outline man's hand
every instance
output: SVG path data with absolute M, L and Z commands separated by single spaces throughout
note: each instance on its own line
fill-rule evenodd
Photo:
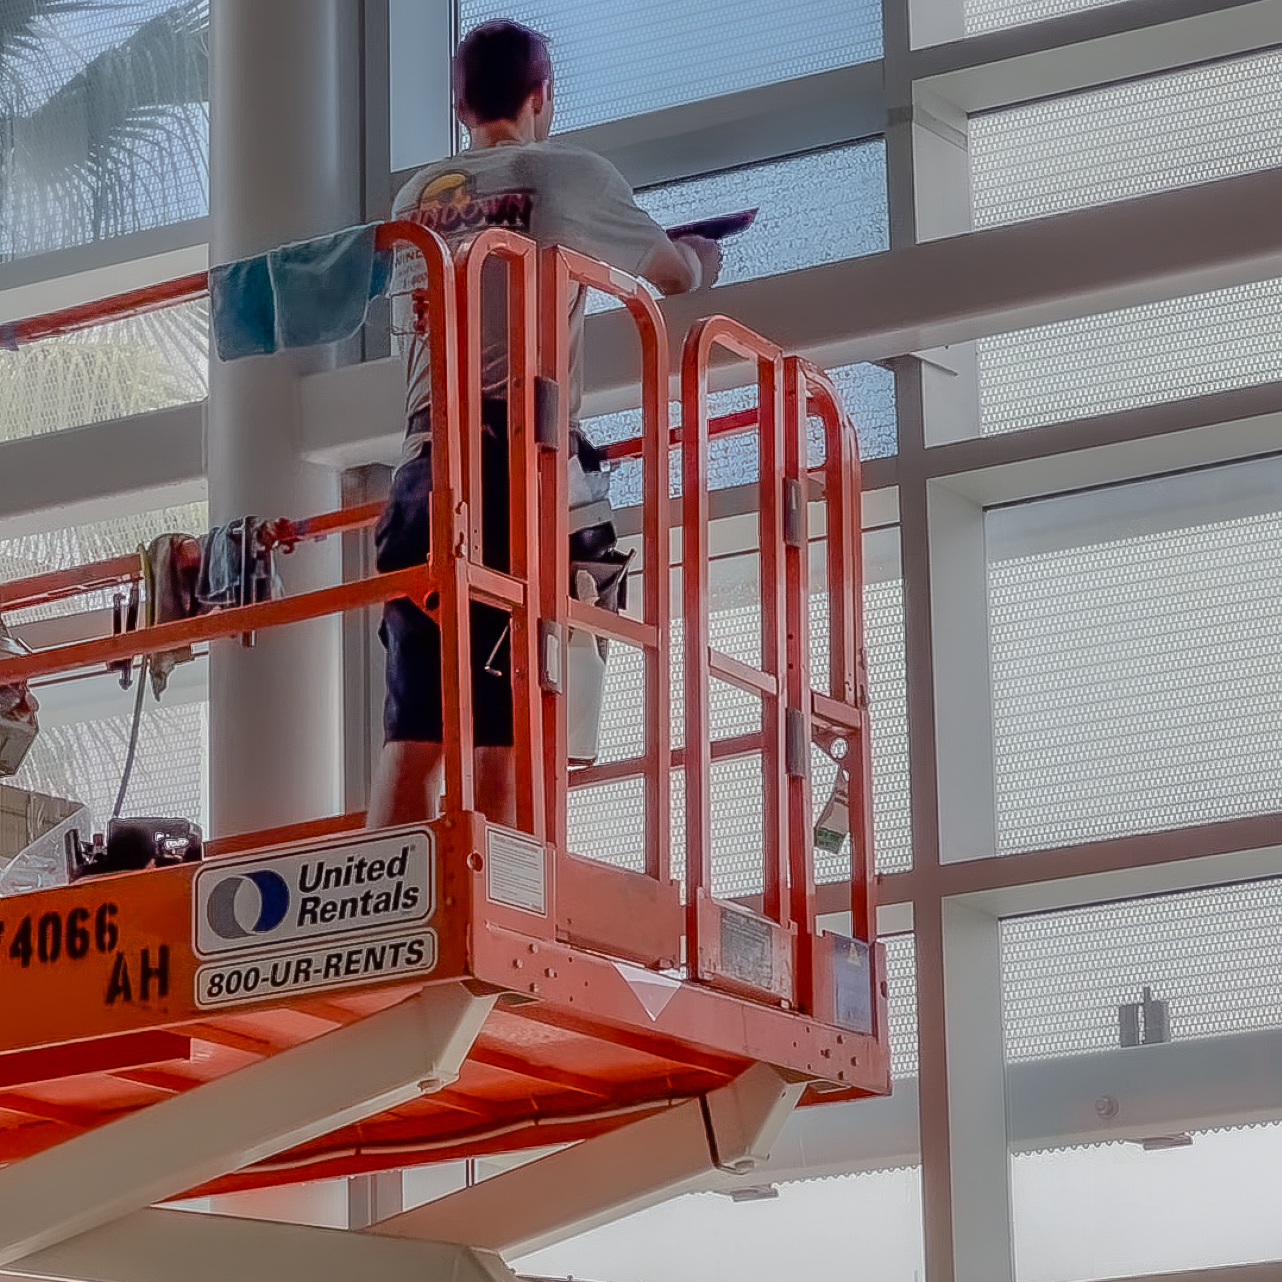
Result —
M 663 242 L 641 267 L 640 274 L 650 281 L 665 295 L 680 294 L 699 288 L 709 287 L 715 281 L 721 265 L 722 255 L 720 247 L 715 241 L 699 236 L 689 236 Z
M 717 241 L 701 236 L 693 235 L 681 237 L 677 243 L 689 247 L 694 253 L 700 265 L 702 277 L 698 288 L 709 288 L 714 284 L 719 274 L 723 260 L 721 245 Z

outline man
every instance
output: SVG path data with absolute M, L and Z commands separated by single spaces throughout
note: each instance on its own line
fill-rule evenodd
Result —
M 468 151 L 420 171 L 397 195 L 392 217 L 420 222 L 453 242 L 489 226 L 512 227 L 544 245 L 561 244 L 647 279 L 666 295 L 712 285 L 721 264 L 717 243 L 696 236 L 673 242 L 636 204 L 622 174 L 596 154 L 549 139 L 553 105 L 551 66 L 544 38 L 515 23 L 499 21 L 475 29 L 462 42 L 453 61 L 456 113 L 471 135 Z M 380 634 L 387 651 L 387 697 L 384 713 L 385 743 L 373 785 L 367 824 L 377 828 L 436 816 L 442 776 L 441 638 L 436 623 L 406 599 L 387 603 Z M 411 324 L 414 259 L 405 255 L 397 265 L 395 326 L 402 335 L 408 387 L 406 448 L 377 537 L 377 567 L 384 572 L 420 563 L 427 558 L 431 475 L 430 335 L 418 335 Z M 471 657 L 477 805 L 493 821 L 514 825 L 516 810 L 508 616 L 499 609 L 476 603 L 471 610 Z M 486 269 L 483 339 L 482 562 L 507 572 L 510 556 L 505 314 L 502 268 L 491 262 Z M 576 424 L 581 397 L 584 290 L 577 290 L 570 317 L 571 360 L 570 420 Z

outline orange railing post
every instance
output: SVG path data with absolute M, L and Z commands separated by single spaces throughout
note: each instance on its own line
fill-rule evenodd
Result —
M 814 696 L 815 720 L 829 736 L 846 739 L 847 751 L 842 764 L 850 776 L 851 883 L 852 937 L 869 943 L 875 938 L 875 875 L 873 854 L 871 738 L 868 705 L 868 679 L 863 623 L 863 590 L 860 459 L 857 435 L 835 389 L 823 370 L 794 356 L 788 360 L 825 426 L 824 488 L 827 522 L 827 564 L 830 653 L 828 697 Z
M 789 901 L 791 773 L 809 770 L 805 761 L 789 759 L 789 724 L 806 724 L 806 711 L 788 703 L 787 584 L 784 545 L 787 510 L 784 359 L 781 349 L 726 316 L 715 316 L 696 323 L 687 336 L 682 359 L 682 560 L 685 640 L 688 951 L 695 974 L 710 981 L 767 993 L 790 1004 L 797 1002 L 795 929 Z M 760 445 L 758 477 L 761 622 L 761 664 L 757 669 L 712 649 L 709 632 L 708 378 L 711 354 L 717 346 L 756 364 Z M 716 898 L 712 883 L 710 681 L 714 676 L 761 698 L 762 730 L 758 741 L 762 764 L 764 852 L 762 918 L 739 918 Z M 810 921 L 800 927 L 809 934 Z
M 555 549 L 557 585 L 546 616 L 559 629 L 563 654 L 565 633 L 571 625 L 642 649 L 645 677 L 644 710 L 645 747 L 639 770 L 631 767 L 623 777 L 640 773 L 645 781 L 645 855 L 647 876 L 666 882 L 671 873 L 664 856 L 670 845 L 671 770 L 670 633 L 670 524 L 668 482 L 668 340 L 662 315 L 647 289 L 635 278 L 567 249 L 547 250 L 544 261 L 544 373 L 563 389 L 557 451 L 549 491 L 556 496 L 545 516 Z M 568 535 L 563 494 L 568 420 L 563 398 L 568 387 L 568 326 L 572 287 L 593 287 L 622 301 L 636 324 L 641 351 L 643 502 L 642 562 L 644 615 L 640 622 L 580 602 L 570 597 L 565 557 Z M 565 762 L 564 706 L 557 707 L 556 736 L 547 747 L 553 762 Z M 567 789 L 560 788 L 555 799 L 557 810 L 554 831 L 565 833 Z
M 546 835 L 542 709 L 538 695 L 538 620 L 543 553 L 541 548 L 537 472 L 535 381 L 538 370 L 538 264 L 535 243 L 516 232 L 494 228 L 473 237 L 458 253 L 459 293 L 459 345 L 464 364 L 462 412 L 469 537 L 467 565 L 468 601 L 482 600 L 510 611 L 518 827 L 543 841 Z M 501 576 L 482 562 L 482 535 L 485 502 L 481 480 L 481 463 L 485 290 L 499 284 L 487 270 L 492 260 L 503 269 L 507 292 L 508 375 L 506 388 L 510 498 L 509 592 L 502 592 Z

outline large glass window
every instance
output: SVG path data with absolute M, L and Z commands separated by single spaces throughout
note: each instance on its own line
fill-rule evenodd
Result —
M 197 300 L 22 346 L 15 352 L 0 352 L 0 442 L 78 427 L 202 400 L 208 394 L 208 306 L 206 300 Z
M 6 582 L 129 554 L 163 533 L 203 534 L 208 528 L 208 509 L 204 500 L 151 508 L 134 514 L 117 516 L 35 533 L 0 535 L 0 581 Z M 111 593 L 98 591 L 6 614 L 9 623 L 18 626 L 57 615 L 109 606 Z
M 751 228 L 722 242 L 723 260 L 717 287 L 883 251 L 890 247 L 884 139 L 878 138 L 856 144 L 799 154 L 642 189 L 636 193 L 637 202 L 662 226 L 673 227 L 702 219 L 750 209 L 758 210 Z M 595 294 L 589 299 L 588 312 L 620 306 L 614 300 Z
M 487 0 L 459 0 L 459 30 L 463 34 L 486 20 L 510 17 L 549 36 L 556 78 L 556 130 L 564 131 L 819 72 L 881 56 L 881 7 L 866 0 L 800 0 L 786 9 L 758 0 L 705 8 L 666 0 L 650 5 L 591 5 L 579 0 L 518 0 L 514 5 Z
M 1130 1276 L 1152 1276 L 1278 1259 L 1282 1254 L 1282 1223 L 1276 1213 L 1275 1173 L 1282 1158 L 1282 1127 L 1274 1124 L 1187 1133 L 1180 1144 L 1169 1147 L 1122 1142 L 1046 1150 L 1013 1156 L 1011 1193 L 1017 1282 L 1086 1282 Z
M 874 854 L 878 871 L 900 871 L 912 865 L 902 588 L 897 527 L 866 532 L 864 610 L 872 719 Z M 712 782 L 714 890 L 718 895 L 748 895 L 760 892 L 762 861 L 762 786 L 760 754 L 714 762 Z M 570 840 L 576 853 L 636 869 L 644 868 L 644 790 L 642 780 L 620 780 L 571 790 L 569 804 Z M 715 558 L 711 572 L 710 632 L 712 646 L 747 663 L 759 663 L 760 621 L 757 555 L 751 551 Z M 600 762 L 630 760 L 643 752 L 642 694 L 645 680 L 640 650 L 612 643 L 605 679 Z M 715 680 L 711 684 L 711 724 L 714 737 L 728 738 L 760 731 L 760 700 Z M 826 598 L 818 594 L 822 584 L 823 544 L 812 544 L 812 679 L 817 686 L 829 660 L 825 632 Z M 680 619 L 673 622 L 672 731 L 674 744 L 681 744 L 683 729 L 682 630 Z M 673 776 L 672 875 L 680 879 L 684 864 L 683 778 L 678 770 Z M 838 767 L 817 749 L 812 755 L 814 805 L 817 814 L 831 795 Z M 850 852 L 848 839 L 836 853 L 815 852 L 817 881 L 849 880 Z
M 881 139 L 798 155 L 645 189 L 637 193 L 637 202 L 662 225 L 670 226 L 750 208 L 759 210 L 755 223 L 745 232 L 723 242 L 724 262 L 718 283 L 723 285 L 885 250 L 889 247 L 885 146 Z
M 758 1189 L 756 1198 L 712 1193 L 692 1194 L 616 1222 L 514 1262 L 522 1274 L 549 1277 L 611 1278 L 617 1282 L 649 1282 L 656 1278 L 682 1282 L 735 1279 L 739 1282 L 775 1282 L 782 1278 L 838 1278 L 860 1273 L 883 1282 L 914 1282 L 923 1277 L 920 1168 L 904 1168 L 793 1182 Z
M 31 1 L 0 7 L 0 262 L 202 216 L 208 212 L 208 0 Z

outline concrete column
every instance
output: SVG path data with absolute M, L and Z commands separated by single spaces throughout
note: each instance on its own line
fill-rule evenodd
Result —
M 262 252 L 287 241 L 322 234 L 360 220 L 362 199 L 361 148 L 361 3 L 356 0 L 213 0 L 211 7 L 211 262 L 219 263 Z M 260 634 L 252 650 L 235 641 L 216 642 L 211 655 L 211 809 L 214 834 L 227 834 L 335 813 L 341 807 L 341 619 L 334 618 Z M 208 463 L 211 521 L 218 523 L 244 515 L 298 517 L 336 509 L 340 500 L 338 475 L 299 459 L 299 378 L 336 363 L 333 349 L 319 348 L 225 364 L 212 360 L 208 431 Z M 295 592 L 339 582 L 342 567 L 338 539 L 279 558 L 286 589 Z
M 942 909 L 952 1205 L 955 1282 L 1011 1282 L 1014 1276 L 1010 1194 L 1010 1167 L 1006 1102 L 998 919 L 969 904 L 945 900 Z

